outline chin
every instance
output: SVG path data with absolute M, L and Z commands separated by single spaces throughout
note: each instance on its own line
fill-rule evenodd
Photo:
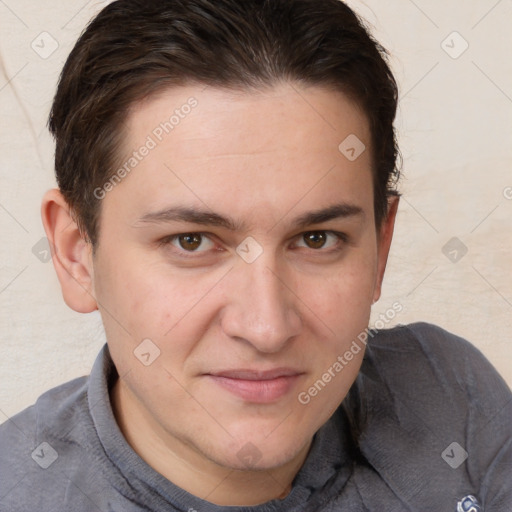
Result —
M 262 435 L 255 438 L 254 433 L 244 436 L 240 436 L 238 440 L 234 440 L 221 451 L 217 450 L 210 454 L 209 458 L 214 462 L 219 465 L 230 469 L 242 471 L 265 471 L 275 469 L 285 465 L 301 455 L 301 453 L 309 443 L 309 439 L 298 438 L 289 436 L 285 438 L 282 437 L 266 438 Z

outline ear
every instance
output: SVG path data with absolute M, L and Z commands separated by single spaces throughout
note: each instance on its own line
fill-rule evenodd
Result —
M 53 262 L 61 287 L 64 300 L 67 305 L 74 310 L 81 313 L 87 313 L 98 309 L 94 295 L 93 284 L 92 245 L 85 240 L 71 214 L 69 206 L 58 189 L 51 189 L 44 195 L 41 208 L 42 222 L 53 253 Z
M 377 271 L 376 284 L 374 289 L 373 304 L 380 298 L 381 294 L 382 283 L 385 271 L 392 239 L 399 200 L 399 196 L 390 196 L 388 200 L 388 210 L 386 218 L 382 222 L 382 224 L 379 230 L 377 241 L 378 243 L 378 254 Z

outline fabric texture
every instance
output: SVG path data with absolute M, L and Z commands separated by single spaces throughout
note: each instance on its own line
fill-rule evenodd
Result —
M 117 426 L 108 394 L 118 375 L 105 344 L 88 376 L 76 379 L 44 393 L 37 402 L 0 426 L 0 512 L 94 512 L 140 512 L 144 511 L 217 512 L 224 510 L 235 512 L 325 511 L 456 512 L 458 502 L 468 495 L 475 496 L 484 512 L 510 512 L 512 508 L 512 393 L 505 382 L 480 352 L 467 341 L 431 324 L 417 323 L 380 331 L 369 339 L 360 373 L 337 411 L 316 434 L 306 461 L 294 480 L 292 490 L 287 497 L 251 507 L 221 507 L 200 499 L 177 487 L 145 463 L 130 447 Z

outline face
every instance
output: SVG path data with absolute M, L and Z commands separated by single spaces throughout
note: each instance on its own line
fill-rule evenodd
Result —
M 362 112 L 342 94 L 315 87 L 282 84 L 263 92 L 239 92 L 192 86 L 172 89 L 136 106 L 129 116 L 124 151 L 129 170 L 109 186 L 101 202 L 100 232 L 94 261 L 94 292 L 104 323 L 111 355 L 121 377 L 116 387 L 116 397 L 131 414 L 133 425 L 124 425 L 130 432 L 143 431 L 157 443 L 163 442 L 182 459 L 211 462 L 229 468 L 272 469 L 304 454 L 315 432 L 326 422 L 345 396 L 358 373 L 364 350 L 359 351 L 339 372 L 332 368 L 368 324 L 371 305 L 380 293 L 380 270 L 387 255 L 375 226 L 368 122 Z M 339 145 L 352 133 L 367 147 L 355 160 L 351 151 L 340 152 Z M 320 378 L 325 384 L 314 394 L 307 392 Z

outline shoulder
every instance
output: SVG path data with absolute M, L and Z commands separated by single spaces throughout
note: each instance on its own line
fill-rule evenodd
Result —
M 375 334 L 369 333 L 367 361 L 362 371 L 385 384 L 395 401 L 399 398 L 411 407 L 416 408 L 426 419 L 428 415 L 444 415 L 450 418 L 450 426 L 459 425 L 462 429 L 470 420 L 483 426 L 490 418 L 500 412 L 501 418 L 508 413 L 510 419 L 512 413 L 511 409 L 512 393 L 506 382 L 478 348 L 467 340 L 433 324 L 419 322 L 379 331 Z M 510 427 L 503 425 L 510 433 Z M 437 425 L 444 422 L 438 419 Z
M 87 377 L 80 377 L 51 389 L 40 396 L 36 403 L 13 416 L 0 425 L 0 480 L 0 504 L 5 499 L 11 500 L 22 489 L 21 482 L 29 482 L 35 493 L 42 491 L 39 487 L 48 485 L 46 469 L 55 462 L 63 453 L 63 448 L 71 438 L 70 434 L 87 414 Z
M 35 403 L 10 418 L 0 425 L 0 445 L 5 443 L 6 439 L 13 435 L 29 436 L 33 435 L 46 428 L 50 428 L 70 419 L 69 414 L 71 409 L 77 411 L 75 407 L 78 402 L 86 399 L 86 386 L 88 377 L 83 376 L 69 381 L 47 391 L 40 396 Z
M 434 488 L 440 497 L 452 492 L 454 496 L 475 495 L 492 510 L 503 510 L 493 507 L 512 500 L 512 486 L 510 480 L 510 469 L 512 465 L 512 393 L 508 385 L 481 352 L 467 340 L 430 323 L 413 323 L 379 331 L 369 331 L 366 351 L 360 373 L 344 404 L 360 449 L 364 456 L 387 482 L 393 482 L 394 493 L 412 502 L 418 500 L 439 509 L 432 494 Z
M 396 380 L 402 375 L 410 379 L 408 388 L 429 382 L 445 392 L 452 393 L 461 392 L 473 400 L 484 398 L 483 402 L 489 402 L 489 394 L 500 402 L 512 398 L 510 388 L 485 356 L 469 341 L 436 325 L 424 322 L 419 322 L 379 331 L 373 335 L 369 333 L 368 344 L 369 350 L 381 372 Z
M 422 353 L 426 355 L 434 353 L 439 357 L 450 357 L 456 354 L 461 350 L 464 352 L 471 351 L 475 354 L 481 354 L 470 342 L 465 339 L 446 330 L 439 326 L 425 322 L 416 322 L 406 325 L 400 324 L 393 328 L 375 331 L 369 330 L 368 343 L 377 350 L 396 349 L 405 351 Z

